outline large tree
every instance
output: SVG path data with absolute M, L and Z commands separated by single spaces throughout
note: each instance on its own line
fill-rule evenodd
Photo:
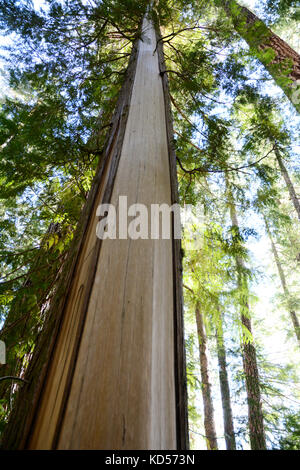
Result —
M 8 97 L 0 105 L 0 213 L 0 260 L 3 277 L 0 289 L 1 340 L 7 341 L 9 361 L 3 374 L 16 374 L 15 381 L 1 377 L 0 423 L 7 425 L 2 446 L 24 448 L 173 448 L 182 449 L 188 447 L 181 286 L 181 257 L 190 258 L 177 240 L 151 240 L 139 238 L 138 217 L 129 224 L 136 239 L 99 240 L 95 230 L 108 221 L 103 213 L 98 220 L 97 209 L 100 203 L 113 203 L 120 213 L 119 196 L 127 196 L 127 204 L 171 204 L 178 201 L 202 205 L 209 220 L 206 253 L 200 248 L 194 267 L 202 280 L 196 296 L 206 327 L 207 343 L 219 360 L 227 448 L 235 446 L 229 390 L 233 385 L 232 363 L 226 363 L 224 351 L 232 358 L 230 346 L 243 331 L 242 349 L 248 397 L 251 444 L 253 448 L 265 448 L 256 355 L 251 334 L 248 275 L 243 256 L 242 231 L 232 218 L 228 234 L 228 193 L 223 189 L 226 178 L 236 183 L 234 203 L 249 215 L 256 188 L 266 206 L 273 199 L 280 173 L 274 164 L 275 148 L 280 150 L 282 174 L 284 178 L 283 157 L 291 158 L 288 139 L 266 118 L 273 99 L 260 86 L 266 75 L 253 59 L 253 53 L 271 70 L 275 53 L 262 41 L 247 53 L 234 29 L 248 27 L 242 15 L 231 24 L 214 6 L 229 2 L 159 1 L 88 0 L 45 0 L 44 10 L 33 9 L 32 2 L 5 0 L 0 4 L 0 28 L 11 36 Z M 280 87 L 292 85 L 287 48 L 280 58 L 280 79 L 272 72 Z M 290 158 L 289 179 L 297 199 L 297 171 Z M 216 448 L 218 430 L 205 432 L 212 440 L 209 448 Z M 189 368 L 189 386 L 198 383 L 195 368 Z M 210 401 L 207 411 L 213 407 L 215 380 L 212 374 Z M 241 428 L 237 419 L 236 445 L 241 446 Z M 199 387 L 192 390 L 192 401 L 198 405 Z M 188 335 L 190 355 L 197 336 Z M 194 282 L 186 262 L 187 286 Z M 197 411 L 192 418 L 195 443 Z M 201 211 L 196 213 L 198 230 L 201 225 Z M 230 326 L 223 336 L 221 321 Z M 58 233 L 48 232 L 48 227 L 58 227 Z M 179 199 L 178 195 L 176 171 L 179 175 Z M 207 382 L 203 367 L 203 385 Z
M 141 39 L 135 42 L 125 80 L 112 121 L 107 143 L 75 235 L 75 241 L 69 252 L 63 275 L 51 304 L 45 326 L 26 375 L 25 383 L 4 437 L 4 446 L 38 448 L 117 448 L 121 449 L 154 448 L 185 448 L 187 444 L 187 432 L 179 245 L 177 240 L 137 240 L 123 239 L 113 240 L 96 238 L 98 204 L 112 203 L 118 208 L 119 196 L 127 196 L 128 206 L 134 203 L 144 204 L 150 210 L 150 204 L 175 203 L 177 191 L 174 154 L 171 146 L 172 126 L 168 97 L 167 78 L 159 75 L 164 66 L 161 44 L 155 53 L 159 32 L 154 30 L 154 18 L 150 10 L 141 23 Z M 73 407 L 81 399 L 83 406 Z M 78 433 L 74 428 L 74 419 L 78 424 Z M 94 346 L 92 354 L 90 348 L 91 342 Z M 84 383 L 85 392 L 79 384 Z

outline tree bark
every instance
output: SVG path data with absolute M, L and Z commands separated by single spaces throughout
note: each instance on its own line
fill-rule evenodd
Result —
M 247 396 L 249 431 L 251 450 L 266 450 L 266 445 L 260 388 L 255 346 L 252 341 L 246 340 L 243 335 L 242 345 L 243 355 L 243 367 L 245 376 Z M 248 284 L 244 272 L 246 268 L 243 258 L 237 255 L 236 260 L 238 275 L 238 284 L 239 288 L 243 293 L 241 304 L 241 322 L 244 328 L 252 334 L 251 320 L 249 307 Z M 235 205 L 229 185 L 227 180 L 227 189 L 232 227 L 239 233 L 239 228 Z
M 277 249 L 270 231 L 268 223 L 265 217 L 265 222 L 266 230 L 270 240 L 273 254 L 278 271 L 284 295 L 288 304 L 288 309 L 292 322 L 295 332 L 298 343 L 300 348 L 300 325 L 299 320 L 295 311 L 290 305 L 290 295 L 286 280 L 286 278 L 282 267 Z
M 226 450 L 236 450 L 236 445 L 234 428 L 231 401 L 229 382 L 227 369 L 226 351 L 224 341 L 223 330 L 222 317 L 221 320 L 221 324 L 219 328 L 216 333 L 217 350 L 219 369 L 219 373 L 220 387 L 222 403 L 223 413 L 224 431 L 226 446 Z
M 208 363 L 206 349 L 206 343 L 207 343 L 205 330 L 204 328 L 203 319 L 202 315 L 200 311 L 200 306 L 198 302 L 195 310 L 199 347 L 200 365 L 202 389 L 202 393 L 204 410 L 204 424 L 207 446 L 208 450 L 217 450 L 218 448 L 216 432 L 215 428 L 213 404 L 211 390 L 211 386 L 209 378 Z
M 51 307 L 49 316 L 34 358 L 25 377 L 29 382 L 23 386 L 10 423 L 3 441 L 3 448 L 61 449 L 187 449 L 188 445 L 182 309 L 180 247 L 177 240 L 162 240 L 100 239 L 96 237 L 96 209 L 100 203 L 110 203 L 118 207 L 119 196 L 126 194 L 128 207 L 134 203 L 143 203 L 150 209 L 151 204 L 174 204 L 177 192 L 175 168 L 176 162 L 171 143 L 172 139 L 166 77 L 161 78 L 156 36 L 152 22 L 144 18 L 142 38 L 134 46 L 127 74 L 114 117 L 104 156 L 99 167 L 76 233 L 74 244 L 65 268 L 64 278 Z
M 300 55 L 270 29 L 253 13 L 245 7 L 240 5 L 234 0 L 221 0 L 220 4 L 222 5 L 228 15 L 231 19 L 236 30 L 248 44 L 256 56 L 265 67 L 278 85 L 283 91 L 298 111 L 300 113 L 300 101 L 298 97 L 300 84 Z M 266 54 L 269 50 L 273 52 L 271 58 Z
M 288 172 L 284 164 L 278 148 L 275 145 L 275 153 L 278 164 L 279 164 L 280 170 L 284 179 L 290 195 L 293 204 L 299 219 L 300 221 L 300 204 L 295 189 L 291 180 Z

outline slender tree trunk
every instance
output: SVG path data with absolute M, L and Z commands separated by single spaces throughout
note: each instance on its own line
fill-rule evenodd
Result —
M 295 189 L 291 180 L 288 172 L 284 164 L 281 156 L 279 151 L 276 146 L 275 148 L 275 152 L 276 158 L 280 168 L 280 170 L 284 179 L 290 195 L 292 202 L 297 213 L 297 215 L 300 221 L 300 204 Z
M 300 112 L 299 93 L 295 87 L 299 87 L 300 71 L 300 57 L 298 53 L 291 48 L 288 44 L 275 34 L 253 13 L 245 7 L 240 5 L 234 0 L 221 0 L 217 3 L 222 5 L 228 16 L 232 19 L 235 29 L 248 44 L 259 60 L 263 64 L 274 79 L 278 86 L 280 86 L 288 98 L 294 105 L 296 109 Z M 268 50 L 272 53 L 270 56 Z
M 214 417 L 213 400 L 212 402 L 211 386 L 209 378 L 208 363 L 206 349 L 206 335 L 199 303 L 197 303 L 195 311 L 196 320 L 199 346 L 200 365 L 202 389 L 202 393 L 204 410 L 204 425 L 208 450 L 217 450 L 218 448 L 215 426 Z
M 246 340 L 243 336 L 243 341 L 242 345 L 243 351 L 243 367 L 245 376 L 247 396 L 250 443 L 252 450 L 262 450 L 266 449 L 266 445 L 264 427 L 259 378 L 255 346 L 252 341 Z M 246 268 L 244 261 L 240 256 L 236 256 L 236 261 L 238 273 L 238 280 L 239 288 L 242 293 L 241 312 L 241 321 L 244 328 L 252 334 L 251 322 L 249 306 L 248 284 L 244 272 Z M 231 220 L 232 226 L 239 232 L 239 228 L 235 205 L 231 191 L 227 181 L 227 188 Z
M 150 204 L 172 204 L 177 201 L 176 160 L 172 145 L 172 126 L 166 74 L 159 74 L 164 69 L 161 41 L 156 52 L 157 38 L 152 22 L 145 18 L 143 22 L 143 33 L 133 50 L 127 74 L 114 116 L 103 159 L 100 164 L 77 230 L 60 286 L 52 303 L 45 327 L 26 375 L 28 382 L 23 386 L 3 440 L 3 448 L 59 449 L 186 449 L 188 445 L 185 366 L 184 361 L 180 247 L 179 240 L 127 239 L 100 239 L 96 237 L 97 218 L 96 211 L 100 203 L 110 203 L 119 208 L 119 196 L 126 195 L 128 208 L 134 203 L 145 204 L 150 212 Z
M 216 333 L 217 353 L 218 357 L 220 388 L 221 394 L 223 413 L 224 431 L 226 446 L 226 450 L 236 450 L 236 445 L 234 428 L 231 401 L 229 382 L 227 370 L 226 351 L 224 341 L 223 330 L 222 317 L 221 319 L 221 324 Z
M 287 284 L 284 272 L 282 267 L 277 249 L 272 237 L 269 226 L 265 218 L 265 224 L 268 235 L 271 243 L 271 247 L 278 271 L 284 295 L 288 304 L 288 309 L 292 322 L 298 342 L 300 347 L 300 325 L 299 320 L 295 311 L 290 305 L 290 295 Z

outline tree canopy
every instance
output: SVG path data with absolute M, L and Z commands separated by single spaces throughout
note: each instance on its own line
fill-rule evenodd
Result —
M 263 416 L 268 449 L 299 449 L 299 319 L 299 268 L 300 256 L 299 233 L 300 208 L 298 199 L 300 178 L 298 155 L 299 118 L 296 110 L 299 106 L 297 44 L 291 32 L 300 15 L 295 1 L 266 0 L 257 5 L 250 2 L 175 0 L 158 0 L 153 4 L 152 17 L 160 25 L 174 121 L 174 143 L 177 161 L 180 203 L 194 205 L 194 232 L 199 241 L 196 249 L 190 242 L 191 230 L 184 232 L 183 252 L 190 432 L 191 445 L 197 448 L 206 448 L 207 439 L 200 396 L 203 386 L 200 372 L 195 314 L 196 306 L 200 309 L 206 333 L 219 447 L 225 446 L 217 362 L 221 335 L 226 354 L 237 448 L 249 448 L 249 425 L 243 350 L 251 345 L 256 351 Z M 0 106 L 0 318 L 1 336 L 7 347 L 7 364 L 0 367 L 0 418 L 4 430 L 20 383 L 1 379 L 6 376 L 23 377 L 54 294 L 78 219 L 103 153 L 106 139 L 133 45 L 141 34 L 141 21 L 150 3 L 146 0 L 2 0 L 0 7 L 0 29 L 2 36 L 2 96 Z M 269 36 L 272 32 L 288 43 L 289 57 L 279 56 Z M 241 7 L 248 7 L 260 20 L 255 20 L 255 30 L 248 30 L 248 20 L 241 16 Z M 238 216 L 238 223 L 230 217 L 232 206 Z M 252 320 L 252 330 L 244 318 Z M 291 311 L 297 322 L 291 321 Z

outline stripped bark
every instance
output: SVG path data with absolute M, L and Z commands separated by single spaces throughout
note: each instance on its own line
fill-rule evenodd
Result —
M 207 348 L 206 346 L 207 342 L 205 330 L 203 322 L 203 317 L 200 310 L 200 305 L 198 301 L 195 310 L 198 337 L 199 347 L 200 366 L 201 376 L 202 392 L 204 412 L 204 424 L 207 447 L 208 450 L 217 450 L 218 446 L 214 418 L 214 412 L 208 366 L 207 353 Z
M 115 202 L 120 191 L 127 191 L 131 198 L 145 197 L 148 202 L 151 194 L 156 198 L 151 203 L 172 203 L 176 190 L 176 180 L 172 168 L 176 168 L 176 160 L 171 148 L 170 122 L 165 122 L 168 117 L 166 84 L 161 82 L 157 52 L 153 54 L 156 42 L 154 31 L 147 19 L 141 39 L 134 47 L 127 75 L 112 123 L 104 157 L 98 171 L 80 222 L 61 285 L 51 308 L 47 323 L 26 377 L 30 381 L 24 385 L 3 442 L 3 448 L 60 449 L 93 448 L 140 449 L 144 448 L 185 449 L 188 445 L 185 394 L 182 307 L 180 246 L 173 240 L 111 240 L 102 241 L 95 238 L 95 211 L 99 203 Z M 140 95 L 147 96 L 155 98 L 153 113 L 143 102 Z M 163 197 L 164 191 L 169 194 L 165 200 L 155 200 Z
M 235 0 L 221 0 L 220 4 L 222 5 L 227 14 L 231 19 L 236 30 L 248 44 L 255 55 L 265 67 L 278 85 L 283 91 L 298 111 L 300 113 L 299 93 L 300 81 L 300 55 L 270 29 L 252 12 L 247 8 L 238 4 Z M 270 58 L 266 53 L 269 51 L 273 52 Z
M 222 403 L 223 413 L 224 433 L 226 445 L 227 450 L 236 450 L 236 445 L 234 428 L 232 411 L 230 391 L 227 369 L 226 351 L 224 342 L 223 325 L 223 320 L 221 316 L 221 323 L 216 333 L 217 351 L 218 360 L 219 368 L 219 373 L 220 387 Z
M 174 307 L 175 305 L 174 315 L 175 360 L 176 400 L 177 424 L 177 441 L 178 449 L 189 449 L 188 405 L 186 363 L 183 306 L 182 263 L 182 257 L 181 240 L 177 239 L 173 239 L 173 272 L 175 287 Z M 166 69 L 160 31 L 158 18 L 154 14 L 154 20 L 157 43 L 156 47 L 158 55 L 159 67 L 163 87 L 166 118 L 166 124 L 169 158 L 171 186 L 171 198 L 172 204 L 179 203 L 178 183 L 176 157 L 174 141 L 173 116 L 172 113 L 168 76 L 164 73 Z
M 291 305 L 291 298 L 289 290 L 287 284 L 286 279 L 280 260 L 279 254 L 277 248 L 275 244 L 268 224 L 265 217 L 265 222 L 266 230 L 270 240 L 273 254 L 278 271 L 281 283 L 282 288 L 288 307 L 288 311 L 292 322 L 299 347 L 300 347 L 300 325 L 298 317 L 295 311 Z

